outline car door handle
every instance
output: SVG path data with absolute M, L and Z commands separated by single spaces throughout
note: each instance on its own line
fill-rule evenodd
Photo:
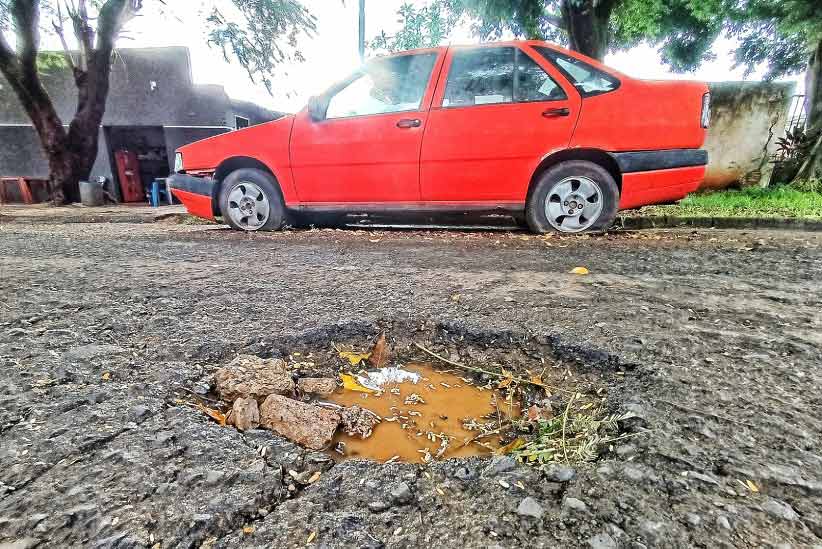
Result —
M 570 109 L 564 107 L 562 108 L 549 108 L 542 112 L 542 116 L 547 118 L 569 116 L 570 114 Z
M 403 129 L 420 127 L 423 122 L 419 119 L 401 119 L 396 124 L 398 128 L 403 128 Z

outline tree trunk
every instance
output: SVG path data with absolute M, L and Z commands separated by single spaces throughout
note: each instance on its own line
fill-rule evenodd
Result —
M 812 136 L 813 142 L 809 154 L 803 163 L 794 179 L 799 180 L 814 178 L 822 180 L 822 40 L 820 40 L 810 58 L 806 75 L 806 83 L 807 135 Z
M 615 5 L 615 0 L 563 0 L 561 4 L 561 11 L 564 27 L 568 35 L 570 49 L 581 53 L 602 62 L 608 50 L 610 38 L 609 20 Z

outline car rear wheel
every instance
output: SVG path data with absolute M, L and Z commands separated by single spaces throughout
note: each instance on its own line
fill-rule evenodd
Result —
M 526 219 L 529 226 L 534 232 L 543 233 L 554 231 L 569 233 L 606 230 L 612 223 L 618 210 L 619 191 L 613 178 L 607 170 L 595 163 L 584 161 L 565 161 L 543 172 L 531 193 L 526 206 Z
M 261 170 L 255 169 L 241 169 L 233 171 L 223 180 L 220 191 L 219 202 L 220 209 L 224 222 L 233 228 L 245 231 L 266 230 L 270 231 L 279 229 L 283 225 L 284 213 L 284 203 L 278 185 L 271 175 Z

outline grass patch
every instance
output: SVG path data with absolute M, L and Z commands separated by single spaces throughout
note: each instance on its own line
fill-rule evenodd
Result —
M 822 218 L 822 193 L 802 191 L 786 186 L 771 188 L 750 187 L 740 190 L 728 190 L 690 195 L 675 205 L 642 207 L 639 211 L 639 215 L 692 217 L 729 217 L 752 218 L 791 218 L 818 219 Z

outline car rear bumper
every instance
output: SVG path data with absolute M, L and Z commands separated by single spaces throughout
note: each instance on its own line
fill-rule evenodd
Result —
M 215 185 L 213 179 L 206 177 L 196 177 L 185 174 L 176 173 L 169 177 L 167 183 L 173 193 L 185 206 L 189 213 L 196 216 L 211 220 L 215 220 L 214 195 Z
M 636 208 L 641 206 L 674 202 L 683 198 L 688 194 L 697 190 L 704 179 L 706 169 L 705 165 L 700 165 L 666 169 L 627 173 L 623 173 L 622 180 L 622 190 L 619 205 L 620 210 Z

